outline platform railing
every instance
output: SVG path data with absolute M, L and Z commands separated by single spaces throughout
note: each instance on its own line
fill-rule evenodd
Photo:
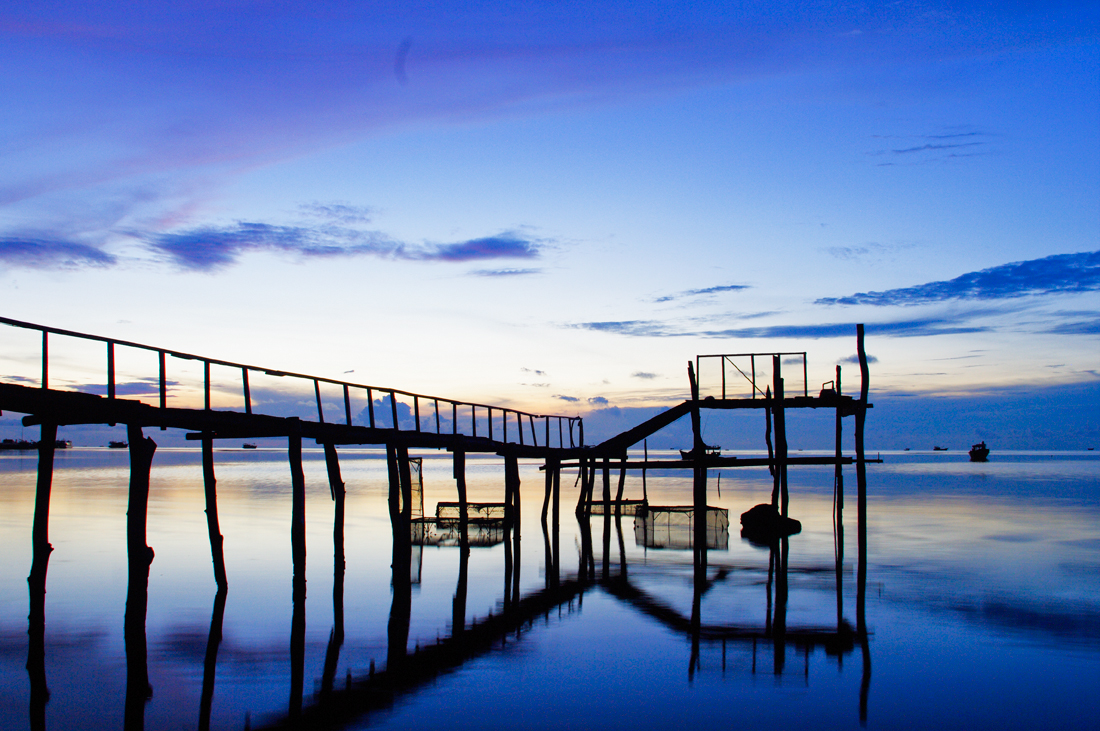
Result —
M 714 396 L 717 384 L 711 382 L 714 377 L 709 368 L 705 373 L 702 366 L 706 363 L 712 363 L 717 360 L 720 366 L 720 398 L 724 400 L 740 393 L 731 384 L 743 381 L 751 387 L 750 399 L 765 398 L 767 386 L 771 385 L 773 358 L 777 356 L 781 359 L 799 359 L 803 381 L 803 395 L 808 397 L 807 351 L 796 352 L 742 353 L 697 355 L 695 366 L 700 382 L 700 394 Z M 786 394 L 797 393 L 797 389 L 788 387 Z
M 253 414 L 249 373 L 261 373 L 268 376 L 312 382 L 319 422 L 326 423 L 321 391 L 322 384 L 339 387 L 343 391 L 344 424 L 353 426 L 351 393 L 356 390 L 365 392 L 367 404 L 367 427 L 454 435 L 479 436 L 495 441 L 540 447 L 571 448 L 583 445 L 583 422 L 581 417 L 536 414 L 509 408 L 422 394 L 400 389 L 381 387 L 239 363 L 123 340 L 46 326 L 0 317 L 0 324 L 41 332 L 41 388 L 49 390 L 49 348 L 51 335 L 104 343 L 106 347 L 106 394 L 108 399 L 116 399 L 115 346 L 157 353 L 159 363 L 159 408 L 168 408 L 168 380 L 166 355 L 182 360 L 202 362 L 203 367 L 203 402 L 205 410 L 211 410 L 211 365 L 240 370 L 244 413 Z M 413 426 L 402 430 L 398 404 L 399 398 L 410 407 Z M 390 426 L 378 426 L 382 421 L 375 409 L 388 407 Z M 459 410 L 469 410 L 469 431 L 460 425 Z M 449 410 L 450 419 L 443 415 Z

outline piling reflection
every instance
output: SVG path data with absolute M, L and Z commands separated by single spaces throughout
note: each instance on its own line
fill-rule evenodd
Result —
M 215 684 L 218 651 L 222 636 L 222 627 L 227 594 L 227 590 L 223 587 L 216 592 L 211 618 L 211 622 L 204 660 L 204 667 L 200 707 L 199 731 L 207 731 L 210 727 L 210 720 Z

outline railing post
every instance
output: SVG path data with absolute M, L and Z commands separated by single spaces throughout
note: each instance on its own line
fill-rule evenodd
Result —
M 108 341 L 107 359 L 108 375 L 108 399 L 114 399 L 116 391 L 115 386 L 115 371 L 114 342 Z
M 322 402 L 319 383 L 319 379 L 314 379 L 316 402 L 319 422 L 324 424 L 324 419 Z
M 752 375 L 752 399 L 755 400 L 757 389 L 755 382 L 755 376 L 756 372 L 755 367 L 755 355 L 750 355 Z
M 452 402 L 452 434 L 457 436 L 457 420 L 458 422 L 457 413 L 457 402 Z
M 42 332 L 42 357 L 41 370 L 42 374 L 41 381 L 41 387 L 44 389 L 48 389 L 48 333 L 44 329 Z
M 435 414 L 436 428 L 436 433 L 439 434 L 441 433 L 441 426 L 439 408 L 439 401 L 437 397 L 434 401 Z
M 416 433 L 421 431 L 420 419 L 419 400 L 419 396 L 414 395 L 414 409 L 415 429 Z
M 804 387 L 804 397 L 808 397 L 808 384 L 807 361 L 807 356 L 806 352 L 802 352 L 803 365 Z
M 246 414 L 252 414 L 248 369 L 246 367 L 242 367 L 242 379 Z
M 209 360 L 204 360 L 204 387 L 205 409 L 207 411 L 211 410 L 210 366 Z
M 350 398 L 349 388 L 347 384 L 343 384 L 343 390 L 345 409 L 346 426 L 352 426 L 352 420 Z
M 368 410 L 369 418 L 369 425 L 371 429 L 375 428 L 375 417 L 372 390 L 369 386 L 367 389 Z
M 393 427 L 395 431 L 399 431 L 399 423 L 395 392 L 391 390 L 389 393 L 391 401 L 391 411 Z

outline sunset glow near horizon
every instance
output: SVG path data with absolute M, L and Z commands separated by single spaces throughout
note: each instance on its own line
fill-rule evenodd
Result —
M 686 361 L 704 353 L 808 351 L 811 391 L 843 363 L 848 389 L 858 388 L 854 322 L 866 323 L 875 391 L 937 394 L 1100 381 L 1100 7 L 1095 3 L 864 3 L 839 11 L 830 4 L 601 2 L 516 8 L 500 3 L 352 3 L 182 2 L 169 5 L 50 3 L 0 9 L 5 114 L 0 120 L 0 273 L 5 317 L 273 368 L 553 414 L 667 403 L 687 396 Z M 31 344 L 7 349 L 0 376 L 34 371 L 37 356 Z

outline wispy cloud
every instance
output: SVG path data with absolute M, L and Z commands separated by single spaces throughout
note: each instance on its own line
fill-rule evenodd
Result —
M 233 226 L 221 228 L 205 228 L 179 233 L 159 234 L 149 238 L 146 243 L 151 249 L 165 255 L 180 268 L 196 271 L 213 271 L 232 265 L 245 253 L 267 251 L 293 254 L 306 258 L 376 256 L 419 261 L 463 262 L 507 258 L 536 258 L 539 254 L 539 242 L 514 233 L 506 232 L 495 236 L 451 243 L 412 245 L 397 241 L 380 232 L 329 226 L 289 226 L 247 222 L 241 222 Z
M 1100 251 L 1055 255 L 1039 259 L 1011 263 L 962 275 L 951 280 L 877 292 L 866 292 L 844 297 L 818 299 L 814 304 L 833 305 L 855 305 L 898 306 L 926 304 L 958 299 L 994 300 L 1015 298 L 1030 295 L 1041 295 L 1100 290 Z
M 606 406 L 610 403 L 607 398 L 600 396 L 587 398 L 587 402 L 591 405 L 598 406 Z
M 558 399 L 568 402 L 573 403 L 578 402 L 582 399 L 579 398 L 565 395 L 556 394 L 551 397 Z
M 876 135 L 875 139 L 887 141 L 888 147 L 867 153 L 875 157 L 887 157 L 878 165 L 886 165 L 922 163 L 974 156 L 984 154 L 989 134 L 981 131 L 968 130 L 964 131 L 919 135 Z
M 482 269 L 470 271 L 470 275 L 484 277 L 507 277 L 533 275 L 541 273 L 543 269 L 537 268 L 512 268 L 508 269 Z
M 860 362 L 858 354 L 853 354 L 838 361 L 838 363 L 855 364 L 859 364 Z M 866 358 L 868 363 L 876 363 L 879 361 L 875 356 L 867 354 Z
M 73 269 L 89 267 L 103 268 L 114 265 L 117 261 L 116 257 L 100 249 L 83 244 L 66 241 L 40 238 L 10 238 L 0 238 L 0 262 L 9 266 L 40 269 Z
M 688 290 L 677 293 L 656 298 L 653 302 L 660 303 L 667 302 L 685 298 L 709 295 L 725 292 L 738 291 L 748 289 L 749 285 L 720 285 L 705 288 Z
M 654 373 L 640 371 L 632 374 L 632 378 L 637 378 L 645 380 L 650 380 L 655 379 L 659 376 Z
M 729 339 L 739 338 L 744 339 L 814 339 L 853 336 L 856 331 L 856 323 L 809 324 L 805 325 L 780 325 L 712 330 L 674 330 L 667 324 L 654 321 L 581 322 L 570 326 L 576 328 L 637 337 L 657 337 L 686 336 Z M 866 324 L 866 331 L 870 334 L 886 335 L 897 337 L 912 337 L 983 332 L 991 329 L 986 326 L 967 325 L 961 318 L 928 318 L 917 320 L 907 320 Z

